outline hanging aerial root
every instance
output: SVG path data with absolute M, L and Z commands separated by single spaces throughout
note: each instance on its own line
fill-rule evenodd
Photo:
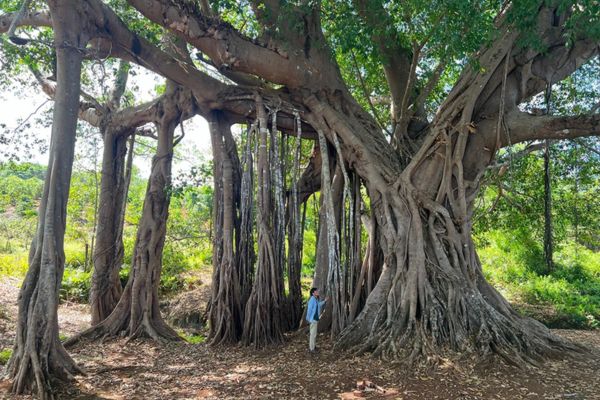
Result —
M 258 150 L 256 167 L 257 183 L 258 188 L 257 192 L 256 223 L 258 234 L 257 246 L 258 254 L 256 270 L 252 290 L 245 307 L 245 316 L 242 337 L 242 344 L 247 345 L 252 345 L 256 348 L 283 341 L 282 324 L 284 300 L 283 287 L 283 273 L 279 261 L 280 251 L 274 242 L 273 232 L 277 230 L 275 225 L 278 221 L 274 216 L 273 206 L 278 208 L 277 204 L 273 205 L 273 188 L 279 184 L 273 181 L 274 177 L 270 167 L 270 156 L 268 148 L 268 138 L 269 134 L 267 117 L 261 97 L 257 96 L 256 102 L 258 121 Z

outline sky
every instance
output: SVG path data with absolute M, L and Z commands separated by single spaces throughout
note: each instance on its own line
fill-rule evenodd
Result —
M 12 133 L 24 119 L 29 118 L 28 122 L 32 125 L 21 135 L 27 135 L 25 142 L 31 142 L 35 139 L 44 141 L 48 145 L 50 138 L 51 127 L 40 124 L 36 124 L 36 120 L 46 112 L 50 112 L 53 104 L 42 91 L 22 90 L 16 89 L 0 93 L 0 124 L 5 125 L 5 129 Z M 178 146 L 177 156 L 174 158 L 173 175 L 186 170 L 199 161 L 199 157 L 206 159 L 211 159 L 210 137 L 207 122 L 202 118 L 197 116 L 185 122 L 184 127 L 186 135 Z M 155 95 L 155 86 L 161 83 L 158 77 L 141 69 L 137 69 L 135 76 L 131 77 L 130 84 L 138 87 L 136 98 L 136 103 L 152 100 Z M 42 152 L 35 145 L 28 159 L 24 150 L 15 151 L 23 161 L 29 161 L 46 165 L 48 160 L 48 151 Z M 136 157 L 134 162 L 144 177 L 148 177 L 150 170 L 150 158 Z M 102 154 L 100 135 L 98 132 L 98 139 L 100 143 L 99 154 Z M 7 159 L 0 151 L 0 162 Z M 13 149 L 18 147 L 9 142 L 8 146 L 14 146 Z M 180 132 L 178 127 L 175 134 L 179 136 Z

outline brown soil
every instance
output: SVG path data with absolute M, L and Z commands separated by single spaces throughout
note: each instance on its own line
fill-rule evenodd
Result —
M 205 344 L 189 344 L 181 343 L 158 345 L 148 341 L 137 341 L 125 344 L 125 340 L 116 340 L 105 343 L 82 343 L 69 350 L 76 360 L 86 371 L 88 375 L 79 377 L 73 386 L 61 388 L 57 397 L 68 399 L 317 399 L 355 398 L 352 393 L 358 381 L 369 380 L 387 390 L 386 394 L 371 391 L 364 394 L 365 398 L 418 399 L 600 399 L 600 331 L 555 330 L 557 334 L 587 346 L 589 350 L 585 358 L 548 361 L 542 368 L 509 366 L 499 360 L 478 365 L 470 360 L 463 360 L 459 363 L 448 360 L 440 362 L 434 370 L 410 369 L 367 356 L 354 357 L 332 353 L 330 341 L 323 334 L 317 339 L 322 351 L 313 356 L 307 352 L 307 335 L 303 332 L 288 336 L 286 344 L 260 351 L 239 347 L 210 347 Z M 14 280 L 0 282 L 0 304 L 7 319 L 0 314 L 0 349 L 9 347 L 14 335 L 15 304 L 19 282 Z M 75 304 L 62 304 L 59 311 L 61 334 L 69 336 L 89 325 L 87 307 Z M 6 392 L 7 381 L 0 384 L 0 398 L 28 399 L 28 396 L 9 396 Z

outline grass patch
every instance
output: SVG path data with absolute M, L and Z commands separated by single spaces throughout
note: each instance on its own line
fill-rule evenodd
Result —
M 0 254 L 0 276 L 20 277 L 20 278 L 24 277 L 28 268 L 28 252 L 23 250 L 18 252 L 10 253 L 6 253 Z
M 200 334 L 188 334 L 184 332 L 179 332 L 180 336 L 187 342 L 191 344 L 201 344 L 205 342 L 206 341 L 206 337 L 204 335 Z
M 0 365 L 5 365 L 8 361 L 10 358 L 12 354 L 12 349 L 2 349 L 0 352 Z

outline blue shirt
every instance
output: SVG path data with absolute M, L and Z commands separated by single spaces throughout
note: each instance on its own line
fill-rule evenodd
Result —
M 323 305 L 325 304 L 325 300 L 319 302 L 315 296 L 311 296 L 308 302 L 306 317 L 306 320 L 310 323 L 317 322 L 321 313 Z

